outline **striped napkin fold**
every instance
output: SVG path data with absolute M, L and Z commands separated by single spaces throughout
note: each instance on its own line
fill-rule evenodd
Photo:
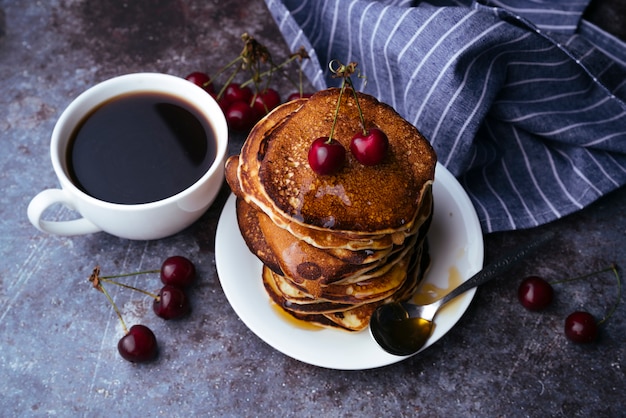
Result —
M 302 68 L 316 90 L 339 84 L 328 70 L 328 63 L 335 58 L 345 63 L 355 61 L 368 82 L 354 80 L 357 88 L 391 105 L 430 140 L 441 162 L 458 178 L 472 200 L 485 233 L 528 228 L 544 224 L 581 209 L 605 194 L 626 184 L 626 44 L 583 19 L 582 15 L 589 2 L 581 0 L 558 0 L 539 2 L 530 0 L 446 1 L 290 0 L 266 0 L 267 5 L 290 48 L 294 51 L 304 45 L 311 57 Z

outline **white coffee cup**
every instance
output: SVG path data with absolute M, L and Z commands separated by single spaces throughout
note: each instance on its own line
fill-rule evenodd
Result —
M 212 204 L 224 182 L 224 163 L 227 156 L 228 130 L 224 115 L 216 101 L 200 87 L 180 77 L 156 73 L 135 73 L 112 78 L 90 88 L 76 98 L 64 111 L 55 125 L 51 138 L 50 152 L 53 168 L 61 185 L 61 189 L 47 189 L 36 195 L 30 203 L 27 211 L 30 222 L 41 231 L 57 235 L 66 236 L 85 234 L 103 231 L 122 238 L 138 240 L 151 240 L 170 236 L 184 229 L 200 218 Z M 213 128 L 216 141 L 216 158 L 204 175 L 193 184 L 181 192 L 155 202 L 136 204 L 118 204 L 99 200 L 82 191 L 71 181 L 66 160 L 66 152 L 70 138 L 74 130 L 87 114 L 103 103 L 122 94 L 148 92 L 172 95 L 183 99 L 197 109 Z M 56 204 L 62 204 L 76 211 L 82 217 L 69 221 L 43 220 L 44 211 Z

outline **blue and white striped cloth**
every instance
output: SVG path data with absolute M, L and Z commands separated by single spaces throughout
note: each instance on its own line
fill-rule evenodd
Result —
M 433 0 L 429 2 L 349 0 L 265 0 L 289 47 L 295 51 L 303 45 L 312 57 L 304 66 L 305 73 L 316 89 L 338 84 L 328 70 L 328 62 L 335 58 L 345 63 L 355 61 L 368 82 L 360 87 L 358 78 L 353 80 L 358 88 L 393 106 L 400 114 L 416 126 L 433 144 L 439 159 L 461 182 L 473 201 L 485 233 L 534 227 L 552 221 L 582 208 L 626 182 L 626 44 L 581 18 L 589 0 L 487 0 L 481 4 L 466 0 Z

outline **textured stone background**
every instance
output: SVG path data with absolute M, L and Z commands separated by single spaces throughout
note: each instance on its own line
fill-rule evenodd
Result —
M 304 364 L 273 350 L 244 326 L 227 302 L 215 273 L 214 234 L 221 207 L 229 193 L 226 187 L 217 202 L 198 223 L 174 237 L 152 242 L 126 241 L 103 233 L 67 239 L 38 233 L 25 218 L 28 202 L 39 190 L 58 186 L 49 160 L 48 139 L 58 116 L 74 97 L 97 82 L 126 72 L 153 71 L 182 75 L 195 70 L 216 70 L 240 51 L 239 35 L 247 31 L 266 43 L 280 62 L 288 52 L 261 0 L 237 1 L 155 0 L 113 1 L 54 0 L 45 2 L 0 0 L 0 259 L 0 416 L 355 416 L 383 416 L 616 417 L 624 414 L 625 320 L 626 306 L 623 302 L 603 329 L 599 342 L 589 346 L 573 346 L 561 333 L 566 314 L 581 307 L 601 318 L 615 300 L 617 286 L 610 273 L 557 288 L 557 302 L 543 314 L 526 312 L 516 301 L 517 283 L 528 274 L 540 274 L 554 279 L 575 276 L 605 267 L 614 262 L 626 267 L 626 190 L 618 190 L 582 212 L 538 229 L 485 236 L 487 262 L 545 230 L 556 230 L 559 236 L 536 257 L 521 264 L 503 279 L 483 286 L 461 321 L 440 341 L 418 356 L 378 370 L 354 371 L 329 370 Z M 129 323 L 140 321 L 152 327 L 161 343 L 162 355 L 156 363 L 138 366 L 123 361 L 114 349 L 122 330 L 108 303 L 86 280 L 93 266 L 99 263 L 108 275 L 158 267 L 166 256 L 182 253 L 195 261 L 201 278 L 191 292 L 194 311 L 188 320 L 167 323 L 151 315 L 148 298 L 117 289 L 110 289 Z M 76 215 L 60 206 L 49 211 L 52 218 L 69 219 Z M 244 138 L 232 134 L 230 152 L 237 152 Z M 287 84 L 280 84 L 284 96 L 292 89 Z

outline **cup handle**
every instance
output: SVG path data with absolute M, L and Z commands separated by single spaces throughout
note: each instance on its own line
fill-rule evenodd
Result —
M 28 217 L 31 223 L 40 231 L 56 235 L 64 236 L 79 235 L 93 233 L 101 231 L 102 229 L 84 217 L 79 219 L 68 221 L 48 221 L 41 219 L 45 210 L 55 204 L 62 204 L 74 210 L 76 210 L 72 202 L 67 193 L 60 189 L 48 189 L 41 192 L 34 197 L 29 204 L 27 211 Z

